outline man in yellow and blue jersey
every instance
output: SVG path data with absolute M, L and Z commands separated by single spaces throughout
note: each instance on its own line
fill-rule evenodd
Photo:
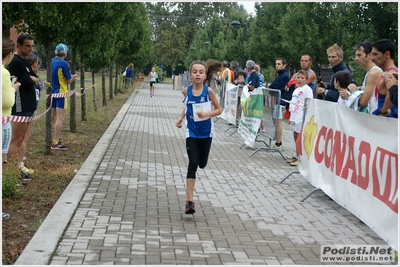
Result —
M 57 55 L 52 59 L 52 94 L 63 93 L 68 93 L 68 89 L 67 85 L 72 82 L 76 80 L 78 74 L 71 75 L 69 69 L 68 62 L 64 60 L 67 56 L 68 46 L 62 43 L 61 43 L 56 46 L 55 54 Z M 62 144 L 60 138 L 64 120 L 66 110 L 68 106 L 67 97 L 56 98 L 52 97 L 52 122 L 55 118 L 54 137 L 51 149 L 56 150 L 66 150 L 69 148 Z

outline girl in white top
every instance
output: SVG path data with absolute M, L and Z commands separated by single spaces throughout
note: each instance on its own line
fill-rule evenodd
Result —
M 149 78 L 150 76 L 150 97 L 154 96 L 154 84 L 156 83 L 156 79 L 157 73 L 156 74 L 155 69 L 153 66 L 152 69 L 148 76 Z

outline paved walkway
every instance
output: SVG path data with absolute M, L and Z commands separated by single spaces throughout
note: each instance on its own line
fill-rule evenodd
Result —
M 185 265 L 261 265 L 320 264 L 320 244 L 353 244 L 362 245 L 385 244 L 372 230 L 350 213 L 330 199 L 322 192 L 317 192 L 303 202 L 298 201 L 314 188 L 300 175 L 296 174 L 280 185 L 281 179 L 296 168 L 288 165 L 277 152 L 262 150 L 250 157 L 253 149 L 246 147 L 240 148 L 243 142 L 237 133 L 230 135 L 235 129 L 228 130 L 228 123 L 220 118 L 214 125 L 218 136 L 213 141 L 208 166 L 203 170 L 199 170 L 195 191 L 196 214 L 192 215 L 183 214 L 186 199 L 185 182 L 188 161 L 183 130 L 176 128 L 174 124 L 183 107 L 181 91 L 172 90 L 172 85 L 156 84 L 155 97 L 149 98 L 149 86 L 146 82 L 142 88 L 135 90 L 98 144 L 20 257 L 16 264 L 90 265 L 144 265 L 174 264 Z M 295 150 L 290 127 L 284 123 L 284 155 L 291 156 Z

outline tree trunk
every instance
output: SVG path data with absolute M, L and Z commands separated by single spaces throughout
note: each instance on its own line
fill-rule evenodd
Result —
M 118 86 L 119 70 L 119 65 L 117 62 L 116 67 L 116 72 L 115 83 L 114 94 L 117 95 L 118 93 Z
M 96 73 L 92 72 L 92 85 L 91 87 L 93 91 L 93 101 L 94 111 L 97 111 L 96 93 L 95 86 L 95 74 Z
M 76 133 L 77 132 L 76 115 L 76 97 L 74 93 L 70 98 L 70 130 L 72 133 Z M 71 62 L 70 66 L 71 74 L 75 74 L 76 72 L 76 57 L 77 57 L 76 53 L 76 49 L 72 49 L 71 52 Z M 75 84 L 76 82 L 75 81 L 70 84 L 70 88 L 75 88 Z
M 48 96 L 46 100 L 46 110 L 50 107 L 52 90 L 51 83 L 52 70 L 51 65 L 52 60 L 51 53 L 52 49 L 52 45 L 50 42 L 45 45 L 46 49 L 46 64 L 47 68 L 46 75 L 46 84 L 45 88 L 46 92 L 46 96 Z M 51 155 L 52 133 L 52 126 L 51 115 L 52 111 L 51 110 L 47 112 L 45 117 L 46 121 L 45 126 L 45 133 L 44 154 L 47 155 Z
M 113 68 L 111 64 L 109 73 L 110 77 L 110 81 L 109 92 L 109 99 L 113 99 L 113 88 L 112 84 L 113 78 L 113 72 L 112 74 Z
M 107 106 L 106 90 L 105 83 L 106 82 L 105 79 L 105 70 L 103 67 L 102 72 L 102 100 L 103 98 L 102 104 L 103 106 Z M 111 78 L 110 80 L 112 80 Z
M 85 54 L 81 53 L 81 73 L 80 77 L 81 81 L 81 85 L 80 90 L 82 95 L 81 98 L 81 120 L 83 121 L 87 121 L 86 114 L 86 99 L 85 94 L 83 94 L 85 91 L 85 68 L 84 55 Z M 79 91 L 78 89 L 77 92 Z

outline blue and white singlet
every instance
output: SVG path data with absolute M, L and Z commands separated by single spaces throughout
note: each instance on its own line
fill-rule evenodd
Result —
M 201 121 L 194 121 L 192 104 L 200 103 L 204 103 L 210 101 L 208 90 L 208 86 L 206 85 L 203 86 L 203 90 L 200 96 L 194 96 L 192 93 L 192 85 L 190 85 L 187 90 L 187 95 L 184 101 L 185 105 L 185 110 L 186 114 L 185 119 L 185 130 L 186 138 L 190 137 L 195 138 L 205 138 L 214 137 L 215 135 L 214 131 L 213 122 L 211 118 Z

